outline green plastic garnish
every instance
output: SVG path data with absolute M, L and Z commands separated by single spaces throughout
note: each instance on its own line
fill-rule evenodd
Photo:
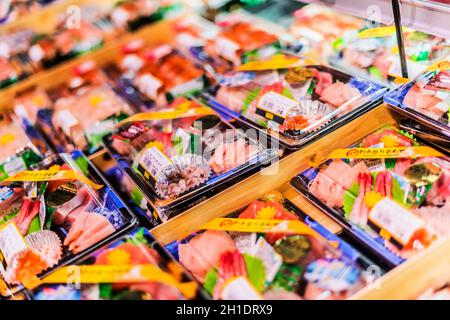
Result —
M 358 183 L 354 183 L 351 187 L 347 189 L 344 193 L 343 203 L 344 205 L 343 209 L 345 213 L 345 217 L 348 221 L 350 218 L 350 214 L 351 210 L 359 192 L 359 187 Z
M 100 293 L 99 294 L 101 298 L 106 300 L 110 300 L 112 296 L 112 286 L 111 284 L 107 284 L 103 283 L 105 284 L 99 284 L 99 289 Z
M 212 296 L 213 294 L 214 288 L 216 285 L 219 278 L 217 270 L 214 268 L 207 273 L 207 274 L 205 278 L 204 287 L 205 291 Z
M 35 216 L 32 221 L 28 230 L 27 234 L 30 234 L 35 232 L 40 231 L 40 224 L 39 215 Z
M 243 254 L 248 276 L 250 283 L 254 286 L 256 290 L 261 291 L 264 289 L 266 277 L 265 269 L 262 260 L 247 254 Z

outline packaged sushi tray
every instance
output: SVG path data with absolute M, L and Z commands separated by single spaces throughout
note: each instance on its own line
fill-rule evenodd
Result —
M 450 228 L 448 216 L 450 200 L 450 161 L 446 152 L 429 146 L 407 132 L 398 130 L 394 127 L 386 126 L 371 134 L 347 148 L 333 151 L 326 162 L 308 169 L 292 179 L 291 184 L 317 206 L 337 221 L 341 226 L 349 231 L 352 237 L 378 258 L 383 260 L 386 266 L 393 267 L 399 264 L 427 248 L 435 241 L 448 236 Z
M 108 66 L 104 69 L 111 78 L 114 79 L 117 90 L 125 99 L 142 111 L 155 107 L 160 107 L 166 105 L 177 96 L 195 93 L 205 88 L 207 84 L 207 80 L 203 68 L 194 62 L 174 47 L 168 44 L 146 45 L 143 39 L 138 39 L 128 43 L 122 47 L 122 53 L 118 61 L 113 65 Z
M 282 46 L 277 35 L 269 32 L 264 28 L 244 19 L 242 16 L 227 16 L 217 23 L 221 30 L 216 30 L 212 29 L 215 33 L 215 37 L 206 36 L 199 45 L 192 49 L 191 53 L 199 59 L 211 66 L 214 71 L 219 74 L 224 74 L 231 71 L 236 67 L 247 61 L 261 59 L 272 55 L 280 50 Z M 193 32 L 191 27 L 191 34 Z
M 223 218 L 217 218 L 208 222 L 197 232 L 181 240 L 170 243 L 166 247 L 197 279 L 214 299 L 234 300 L 285 299 L 291 300 L 312 299 L 346 299 L 375 279 L 368 269 L 375 264 L 338 236 L 331 233 L 297 208 L 288 200 L 284 199 L 280 192 L 274 191 Z M 379 277 L 383 273 L 383 269 L 377 269 Z
M 125 1 L 118 1 L 110 13 L 110 18 L 115 27 L 127 30 L 134 31 L 144 26 L 166 18 L 175 13 L 181 9 L 181 5 L 179 1 L 171 0 L 164 1 L 144 0 L 127 0 Z
M 192 277 L 168 253 L 165 249 L 154 240 L 146 229 L 140 228 L 122 237 L 110 245 L 103 247 L 76 264 L 61 269 L 41 280 L 40 285 L 30 291 L 31 299 L 40 300 L 169 300 L 202 299 L 207 297 Z M 78 278 L 71 277 L 73 270 L 77 270 Z M 103 272 L 104 276 L 95 276 Z
M 172 13 L 179 11 L 180 5 L 174 2 L 162 4 L 158 1 L 146 1 L 127 1 L 118 3 L 116 7 L 111 7 L 111 3 L 86 4 L 78 7 L 77 12 L 69 6 L 67 11 L 56 12 L 47 17 L 48 23 L 55 27 L 49 28 L 42 28 L 31 25 L 8 30 L 0 36 L 0 41 L 2 45 L 2 50 L 0 54 L 0 88 L 6 87 L 43 70 L 54 66 L 68 60 L 98 49 L 124 35 L 129 31 L 134 30 L 144 25 L 170 17 Z M 74 12 L 79 15 L 80 19 L 73 19 Z M 3 1 L 3 6 L 11 1 Z M 0 6 L 0 17 L 2 10 Z
M 26 15 L 33 14 L 33 13 L 43 9 L 46 5 L 50 4 L 56 0 L 43 0 L 33 1 L 11 0 L 1 2 L 0 11 L 0 25 L 7 24 L 13 22 Z
M 294 37 L 303 45 L 303 52 L 312 52 L 322 58 L 324 61 L 333 54 L 333 43 L 345 33 L 361 29 L 364 24 L 364 20 L 336 12 L 325 6 L 314 4 L 309 4 L 292 13 L 295 18 L 288 31 Z
M 355 30 L 347 32 L 333 43 L 336 54 L 330 56 L 329 61 L 331 65 L 362 77 L 371 79 L 377 82 L 393 85 L 397 83 L 397 78 L 402 77 L 402 75 L 395 34 L 395 27 L 379 25 L 377 26 L 365 27 L 360 30 Z M 428 67 L 441 60 L 446 58 L 450 52 L 450 46 L 446 39 L 426 34 L 426 33 L 405 29 L 405 50 L 408 73 L 409 78 L 414 78 Z
M 242 72 L 238 72 L 240 81 L 226 81 L 205 93 L 203 97 L 213 108 L 231 116 L 248 127 L 252 128 L 277 140 L 282 147 L 295 150 L 347 122 L 380 103 L 383 95 L 387 89 L 381 85 L 346 74 L 334 69 L 320 65 L 295 66 L 299 62 L 305 62 L 290 55 L 275 55 L 269 59 L 247 64 L 241 67 Z
M 448 60 L 444 60 L 431 66 L 414 80 L 399 87 L 385 96 L 384 101 L 393 109 L 421 123 L 435 131 L 439 132 L 446 137 L 447 143 L 447 148 L 450 143 L 450 89 L 449 85 L 450 69 Z
M 214 111 L 193 98 L 178 97 L 168 107 L 134 115 L 122 122 L 114 133 L 105 137 L 104 142 L 106 147 L 111 154 L 131 177 L 145 196 L 159 220 L 164 221 L 215 194 L 244 176 L 255 172 L 262 164 L 267 164 L 276 158 L 276 151 L 263 146 L 222 120 Z
M 79 149 L 91 154 L 100 149 L 103 136 L 109 133 L 113 130 L 116 123 L 134 113 L 135 109 L 114 91 L 112 82 L 108 77 L 91 59 L 73 68 L 73 73 L 68 82 L 47 92 L 38 88 L 33 88 L 21 93 L 16 97 L 14 105 L 16 113 L 23 119 L 31 119 L 41 131 L 45 134 L 49 141 L 58 152 L 64 152 Z
M 44 157 L 51 154 L 50 148 L 40 133 L 25 119 L 20 119 L 13 114 L 3 113 L 0 116 L 0 147 L 2 152 L 0 158 L 0 182 L 20 171 L 28 169 L 33 165 L 43 160 Z
M 70 154 L 64 154 L 48 157 L 30 170 L 21 171 L 5 180 L 1 183 L 0 242 L 1 261 L 0 268 L 0 296 L 7 297 L 21 290 L 22 285 L 29 286 L 62 266 L 75 262 L 99 247 L 113 240 L 132 229 L 138 221 L 107 183 L 102 178 L 99 172 L 80 151 L 75 151 Z

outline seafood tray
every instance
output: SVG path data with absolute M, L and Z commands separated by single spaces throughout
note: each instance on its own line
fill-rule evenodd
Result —
M 48 145 L 38 131 L 32 126 L 30 122 L 25 119 L 20 119 L 14 115 L 8 114 L 0 114 L 0 145 L 2 153 L 0 160 L 0 181 L 20 171 L 27 169 L 31 166 L 41 161 L 46 156 L 51 154 Z
M 281 46 L 277 36 L 268 32 L 243 18 L 237 17 L 238 18 L 229 17 L 217 24 L 221 27 L 219 31 L 213 29 L 214 37 L 206 36 L 202 43 L 198 46 L 191 48 L 190 53 L 200 61 L 205 64 L 209 65 L 214 73 L 220 74 L 224 74 L 231 71 L 236 67 L 248 61 L 269 57 L 280 50 Z M 191 37 L 193 31 L 191 28 Z
M 394 267 L 430 246 L 436 239 L 445 238 L 449 233 L 450 227 L 448 218 L 450 199 L 450 161 L 446 152 L 426 145 L 411 134 L 386 125 L 347 149 L 337 149 L 330 154 L 330 159 L 318 166 L 307 169 L 292 179 L 291 184 L 318 207 L 332 217 L 351 233 L 353 238 L 357 240 L 375 255 L 384 260 L 387 266 Z
M 0 8 L 0 25 L 10 23 L 16 21 L 22 17 L 31 14 L 40 10 L 46 5 L 50 4 L 56 0 L 46 0 L 30 1 L 12 0 L 10 1 L 2 1 Z
M 180 4 L 176 1 L 164 1 L 164 4 L 161 4 L 161 1 L 135 0 L 119 1 L 112 10 L 110 14 L 110 18 L 112 22 L 117 28 L 131 30 L 129 31 L 134 31 L 148 24 L 161 20 L 168 15 L 172 14 L 176 10 L 180 9 Z
M 106 244 L 132 229 L 137 221 L 123 202 L 103 179 L 98 171 L 80 151 L 75 151 L 70 154 L 62 154 L 47 158 L 30 171 L 23 171 L 3 181 L 1 191 L 2 196 L 0 230 L 0 249 L 2 256 L 0 271 L 0 280 L 1 296 L 9 296 L 22 289 L 22 285 L 28 286 L 36 281 L 36 275 L 40 278 L 47 276 L 60 267 L 77 261 L 101 246 Z
M 259 143 L 248 137 L 224 121 L 211 109 L 192 98 L 179 97 L 169 107 L 132 116 L 114 133 L 105 137 L 104 144 L 113 157 L 132 178 L 147 199 L 158 219 L 164 221 L 215 194 L 244 175 L 255 171 L 262 165 L 275 159 L 276 155 L 275 150 L 265 148 Z
M 304 214 L 277 191 L 268 194 L 226 217 L 213 219 L 202 227 L 203 231 L 199 231 L 181 240 L 169 243 L 166 247 L 196 278 L 213 298 L 226 300 L 255 299 L 346 299 L 370 282 L 364 270 L 374 263 L 347 243 Z M 383 271 L 379 269 L 380 277 Z
M 40 300 L 160 300 L 201 299 L 207 297 L 188 273 L 154 240 L 146 229 L 140 228 L 121 238 L 109 246 L 103 247 L 75 265 L 69 266 L 73 268 L 77 266 L 91 268 L 95 271 L 100 270 L 111 270 L 118 265 L 137 268 L 147 268 L 153 272 L 150 278 L 145 278 L 144 271 L 139 274 L 143 277 L 139 280 L 126 279 L 112 283 L 105 279 L 101 280 L 95 279 L 96 283 L 87 283 L 83 281 L 83 274 L 81 274 L 79 287 L 68 285 L 62 270 L 58 271 L 59 276 L 55 274 L 43 280 L 43 284 L 30 292 L 31 299 Z
M 294 20 L 288 31 L 291 35 L 297 39 L 303 44 L 305 52 L 313 52 L 317 55 L 325 59 L 333 53 L 333 49 L 332 45 L 342 34 L 362 28 L 364 24 L 364 20 L 347 15 L 339 13 L 326 7 L 315 4 L 308 4 L 293 13 Z
M 179 4 L 173 4 L 166 6 L 161 5 L 156 1 L 131 1 L 123 2 L 112 8 L 113 2 L 106 0 L 100 0 L 93 4 L 86 0 L 71 1 L 71 5 L 76 5 L 79 11 L 80 19 L 73 19 L 73 7 L 66 3 L 59 4 L 47 12 L 33 16 L 28 20 L 21 21 L 17 26 L 7 27 L 0 37 L 2 44 L 2 53 L 0 53 L 0 88 L 7 87 L 24 79 L 34 76 L 42 71 L 53 67 L 86 54 L 91 53 L 130 36 L 129 31 L 135 31 L 141 27 L 170 17 L 178 12 Z M 128 28 L 127 20 L 149 11 L 154 13 L 132 26 L 132 30 Z
M 93 61 L 89 60 L 73 68 L 73 76 L 63 85 L 47 91 L 36 88 L 32 88 L 21 93 L 15 98 L 15 112 L 23 119 L 31 119 L 44 134 L 58 152 L 69 152 L 76 149 L 83 150 L 89 155 L 99 150 L 102 146 L 102 137 L 113 130 L 116 123 L 132 114 L 135 110 L 118 95 L 111 86 L 111 81 L 103 71 L 97 67 Z
M 441 132 L 447 138 L 447 143 L 450 143 L 450 88 L 448 84 L 450 75 L 449 61 L 443 61 L 438 63 L 412 81 L 401 86 L 384 97 L 384 101 L 393 109 L 431 128 L 435 131 Z
M 129 102 L 142 111 L 145 111 L 154 107 L 161 107 L 166 105 L 176 97 L 182 95 L 192 94 L 204 89 L 207 84 L 203 68 L 192 61 L 172 46 L 167 44 L 145 46 L 143 39 L 138 39 L 128 43 L 122 47 L 122 54 L 117 63 L 106 67 L 105 72 L 114 80 L 117 92 Z
M 238 86 L 228 83 L 216 87 L 203 95 L 204 99 L 215 109 L 233 117 L 246 126 L 268 135 L 284 147 L 291 149 L 298 149 L 309 142 L 326 134 L 370 109 L 380 103 L 382 95 L 388 90 L 382 86 L 344 73 L 324 66 L 316 65 L 311 66 L 253 72 L 247 72 L 241 76 L 242 80 Z

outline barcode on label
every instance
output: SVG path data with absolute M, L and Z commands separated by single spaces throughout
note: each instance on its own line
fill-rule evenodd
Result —
M 159 149 L 155 147 L 151 147 L 145 151 L 141 159 L 140 164 L 152 177 L 156 180 L 159 174 L 163 169 L 172 164 L 171 160 L 164 155 Z

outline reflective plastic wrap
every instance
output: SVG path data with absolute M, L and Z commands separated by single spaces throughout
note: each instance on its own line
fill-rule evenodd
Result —
M 70 268 L 74 269 L 79 267 L 80 275 L 78 283 L 67 284 L 67 280 L 61 272 L 56 276 L 51 276 L 43 280 L 44 284 L 34 289 L 31 295 L 34 300 L 169 300 L 202 299 L 204 295 L 198 285 L 186 271 L 154 240 L 146 229 L 140 228 L 109 245 L 100 249 Z M 108 271 L 114 275 L 111 279 L 101 278 L 90 279 L 90 273 Z M 135 280 L 120 273 L 121 268 L 128 268 L 141 277 Z M 118 280 L 121 274 L 123 276 L 122 280 Z
M 346 149 L 337 149 L 329 155 L 330 160 L 316 167 L 311 168 L 301 173 L 291 181 L 292 185 L 311 200 L 320 208 L 335 219 L 345 228 L 351 231 L 352 236 L 381 259 L 389 266 L 393 267 L 422 251 L 437 239 L 447 236 L 450 231 L 449 219 L 450 191 L 450 163 L 447 153 L 423 144 L 410 134 L 392 127 L 383 127 Z
M 204 97 L 212 107 L 237 119 L 245 125 L 259 130 L 278 140 L 285 147 L 292 149 L 297 149 L 316 138 L 353 119 L 363 112 L 379 104 L 382 96 L 388 90 L 382 86 L 341 72 L 327 67 L 317 65 L 308 66 L 291 67 L 287 69 L 269 69 L 258 71 L 249 71 L 241 74 L 241 82 L 237 84 L 224 82 L 209 93 L 204 94 Z M 284 58 L 271 58 L 275 64 Z
M 444 60 L 429 68 L 431 69 L 418 76 L 415 80 L 401 86 L 384 97 L 384 101 L 393 109 L 402 113 L 441 133 L 447 137 L 447 145 L 450 144 L 450 72 L 449 61 Z
M 268 163 L 276 157 L 275 150 L 268 149 L 222 120 L 212 109 L 191 98 L 180 97 L 167 107 L 136 115 L 124 121 L 117 131 L 105 138 L 105 145 L 113 156 L 125 169 L 143 193 L 161 220 L 165 221 L 174 215 L 218 192 L 231 182 L 259 169 L 262 164 Z
M 115 239 L 135 226 L 137 221 L 122 201 L 103 179 L 97 170 L 80 151 L 75 151 L 70 154 L 63 154 L 47 158 L 28 171 L 22 171 L 3 181 L 1 188 L 0 251 L 2 255 L 0 270 L 1 279 L 0 286 L 2 296 L 9 296 L 20 290 L 22 284 L 27 287 L 38 279 L 48 275 L 60 267 L 77 261 L 97 248 Z
M 338 236 L 331 233 L 297 208 L 277 191 L 273 191 L 243 208 L 223 218 L 216 218 L 207 223 L 196 233 L 167 245 L 168 250 L 203 284 L 204 288 L 214 299 L 237 300 L 283 299 L 287 300 L 346 299 L 370 282 L 365 269 L 375 264 Z M 379 277 L 384 272 L 379 268 Z

